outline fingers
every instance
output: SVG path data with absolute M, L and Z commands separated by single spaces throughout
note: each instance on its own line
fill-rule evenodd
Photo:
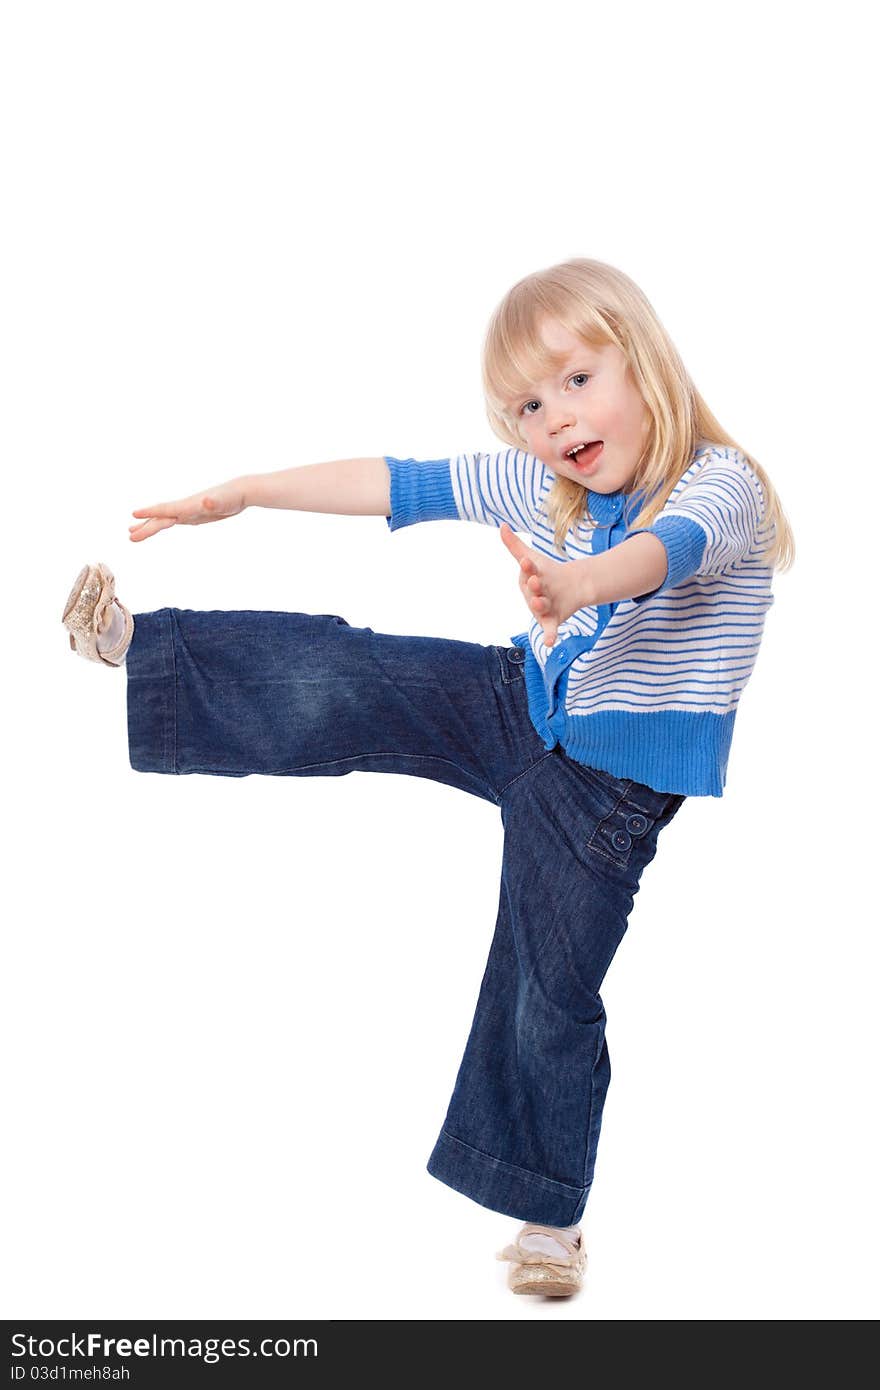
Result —
M 168 526 L 174 525 L 176 521 L 176 517 L 169 517 L 165 518 L 150 516 L 146 520 L 135 523 L 129 527 L 130 531 L 138 530 L 149 525 L 153 525 L 158 529 L 163 529 Z
M 161 503 L 138 509 L 132 511 L 131 515 L 138 517 L 159 517 L 172 515 L 176 515 L 178 508 L 178 504 L 172 503 Z
M 501 538 L 505 545 L 512 554 L 518 558 L 527 550 L 522 541 L 517 537 L 508 524 L 503 522 L 500 528 Z
M 515 535 L 506 523 L 502 523 L 500 530 L 502 540 L 509 551 L 518 559 L 520 568 L 519 587 L 533 616 L 541 623 L 544 630 L 544 645 L 550 649 L 558 639 L 556 620 L 548 616 L 554 604 L 551 599 L 544 591 L 544 582 L 535 562 L 534 555 Z
M 167 525 L 179 524 L 196 525 L 216 520 L 230 513 L 230 508 L 226 506 L 223 495 L 217 496 L 214 491 L 210 493 L 198 494 L 179 500 L 136 509 L 131 514 L 137 518 L 143 518 L 147 521 L 156 523 L 155 529 L 162 529 Z M 138 539 L 145 538 L 139 534 Z
M 522 578 L 520 582 L 520 589 L 530 609 L 535 616 L 546 614 L 552 606 L 550 598 L 543 592 L 540 577 L 533 576 L 529 578 Z
M 533 606 L 536 602 L 547 601 L 542 588 L 541 581 L 539 576 L 534 576 L 528 577 L 524 575 L 520 577 L 519 587 L 529 606 Z
M 195 496 L 175 501 L 155 504 L 131 511 L 131 516 L 150 519 L 157 518 L 169 519 L 173 522 L 193 519 L 202 509 L 211 510 L 217 507 L 213 496 L 197 494 Z
M 129 528 L 131 541 L 140 541 L 146 539 L 160 531 L 176 524 L 174 518 L 150 518 Z

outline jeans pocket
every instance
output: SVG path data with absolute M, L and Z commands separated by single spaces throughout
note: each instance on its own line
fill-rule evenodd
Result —
M 517 646 L 512 647 L 494 646 L 498 659 L 502 683 L 509 684 L 515 681 L 524 679 L 525 661 L 525 651 Z

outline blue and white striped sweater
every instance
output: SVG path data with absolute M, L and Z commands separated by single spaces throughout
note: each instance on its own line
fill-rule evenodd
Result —
M 651 527 L 628 530 L 643 495 L 588 493 L 593 526 L 584 518 L 569 530 L 564 543 L 567 560 L 598 554 L 643 529 L 659 536 L 667 551 L 668 571 L 664 582 L 651 593 L 614 603 L 582 608 L 561 625 L 554 648 L 545 647 L 539 621 L 510 640 L 526 652 L 525 678 L 531 719 L 547 750 L 559 743 L 573 759 L 673 794 L 722 796 L 737 705 L 755 663 L 766 614 L 774 601 L 771 591 L 772 568 L 756 557 L 768 537 L 764 526 L 765 498 L 760 480 L 740 450 L 703 442 Z M 391 475 L 390 531 L 425 520 L 469 520 L 528 533 L 528 544 L 562 564 L 544 504 L 556 475 L 532 454 L 512 449 L 422 461 L 385 456 Z

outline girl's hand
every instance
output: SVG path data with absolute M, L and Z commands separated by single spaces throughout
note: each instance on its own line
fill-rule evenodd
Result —
M 520 540 L 506 523 L 501 523 L 501 538 L 507 548 L 520 564 L 519 586 L 534 617 L 541 623 L 544 633 L 544 645 L 552 648 L 557 638 L 559 625 L 584 605 L 581 591 L 582 579 L 578 574 L 575 562 L 557 562 L 528 547 Z
M 244 478 L 238 478 L 181 500 L 156 504 L 133 511 L 132 516 L 147 518 L 129 527 L 131 541 L 140 541 L 176 524 L 196 525 L 231 517 L 243 511 L 247 505 Z

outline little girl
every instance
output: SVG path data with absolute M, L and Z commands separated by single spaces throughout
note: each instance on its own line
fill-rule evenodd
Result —
M 427 1166 L 432 1175 L 475 1201 L 525 1224 L 497 1257 L 510 1262 L 508 1285 L 515 1292 L 568 1296 L 581 1287 L 586 1259 L 579 1224 L 591 1185 L 610 1069 L 600 985 L 624 932 L 643 870 L 655 855 L 658 837 L 688 796 L 722 796 L 737 706 L 757 656 L 775 567 L 789 568 L 795 552 L 791 532 L 769 478 L 722 429 L 702 399 L 647 298 L 623 272 L 595 260 L 574 259 L 522 278 L 506 295 L 490 320 L 483 351 L 483 379 L 489 423 L 508 449 L 423 461 L 391 457 L 345 460 L 238 478 L 182 500 L 137 509 L 130 539 L 139 542 L 170 526 L 226 519 L 252 506 L 385 517 L 390 528 L 454 518 L 494 525 L 519 564 L 519 584 L 533 619 L 510 647 L 377 633 L 330 614 L 162 609 L 133 617 L 115 595 L 114 576 L 104 564 L 84 566 L 62 613 L 75 652 L 126 669 L 130 763 L 135 770 L 173 774 L 339 776 L 355 771 L 391 772 L 433 779 L 489 801 L 501 809 L 504 841 L 497 922 L 474 1018 L 444 1122 Z

